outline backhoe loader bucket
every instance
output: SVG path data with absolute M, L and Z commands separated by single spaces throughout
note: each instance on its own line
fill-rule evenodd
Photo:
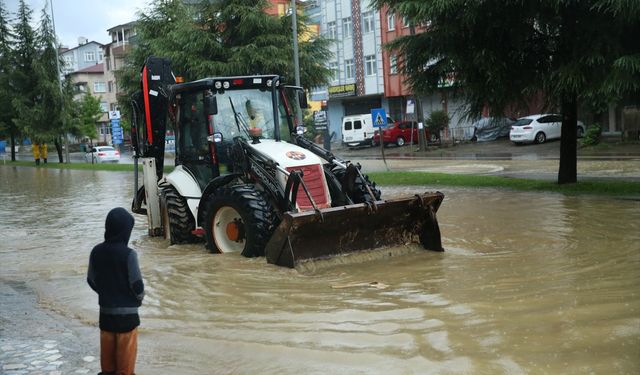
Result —
M 366 250 L 370 250 L 407 244 L 418 239 L 427 250 L 443 251 L 436 213 L 444 197 L 441 192 L 419 194 L 413 197 L 379 201 L 374 204 L 355 204 L 347 206 L 327 208 L 319 211 L 291 212 L 285 213 L 281 223 L 276 229 L 265 249 L 265 255 L 269 263 L 292 268 L 305 261 L 325 259 Z

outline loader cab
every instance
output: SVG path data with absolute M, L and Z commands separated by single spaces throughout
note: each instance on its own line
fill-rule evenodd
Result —
M 295 121 L 297 111 L 306 106 L 306 98 L 301 88 L 289 86 L 280 86 L 278 76 L 245 76 L 243 77 L 221 77 L 209 78 L 187 83 L 177 84 L 172 87 L 172 97 L 169 111 L 176 136 L 176 165 L 182 165 L 192 173 L 203 190 L 211 179 L 232 170 L 230 151 L 235 138 L 239 137 L 252 142 L 255 134 L 259 134 L 258 138 L 291 142 L 293 133 L 298 125 Z
M 208 113 L 211 109 L 211 91 L 206 89 L 185 90 L 176 94 L 171 104 L 172 122 L 176 136 L 175 144 L 176 152 L 176 165 L 181 165 L 193 175 L 203 190 L 209 181 L 219 175 L 220 171 L 215 148 L 210 141 L 211 130 L 208 123 Z

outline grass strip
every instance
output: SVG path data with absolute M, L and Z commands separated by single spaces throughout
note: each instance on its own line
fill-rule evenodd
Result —
M 537 191 L 554 192 L 573 195 L 578 194 L 588 194 L 612 196 L 640 196 L 640 182 L 615 180 L 595 180 L 579 181 L 574 184 L 559 184 L 554 181 L 550 181 L 494 176 L 482 176 L 438 173 L 416 172 L 376 172 L 368 174 L 371 179 L 381 185 L 408 185 L 413 186 L 418 185 L 487 188 L 505 188 L 522 191 Z
M 0 166 L 14 166 L 29 167 L 49 169 L 60 169 L 83 170 L 112 171 L 134 172 L 134 164 L 106 163 L 97 164 L 83 163 L 64 163 L 50 162 L 46 164 L 41 163 L 38 167 L 35 165 L 34 161 L 8 161 L 4 164 L 0 163 Z M 172 165 L 165 165 L 163 170 L 167 173 L 173 170 L 174 166 Z M 138 170 L 142 172 L 142 165 L 141 162 L 138 166 Z
M 640 182 L 616 180 L 594 180 L 580 181 L 575 184 L 566 184 L 560 185 L 553 181 L 548 181 L 528 179 L 503 177 L 419 172 L 373 172 L 368 174 L 371 179 L 380 185 L 397 185 L 412 186 L 427 185 L 436 187 L 445 186 L 480 188 L 504 188 L 522 191 L 537 191 L 554 192 L 573 195 L 580 194 L 587 194 L 613 196 L 640 196 Z M 114 171 L 134 171 L 134 164 L 102 164 L 74 163 L 64 164 L 51 162 L 46 165 L 42 164 L 36 168 Z M 33 161 L 7 161 L 4 166 L 36 167 Z M 165 174 L 174 169 L 172 165 L 164 166 Z M 143 166 L 139 165 L 139 171 Z

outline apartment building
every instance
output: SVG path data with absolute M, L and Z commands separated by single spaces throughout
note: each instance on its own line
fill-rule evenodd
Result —
M 105 79 L 105 74 L 104 63 L 99 63 L 67 74 L 66 78 L 73 82 L 76 90 L 74 100 L 80 100 L 83 95 L 90 94 L 99 100 L 101 109 L 103 113 L 96 124 L 98 132 L 98 139 L 94 140 L 100 142 L 111 143 L 108 121 L 109 122 L 107 112 L 109 108 L 109 99 L 107 83 Z
M 77 71 L 102 63 L 103 59 L 103 44 L 93 41 L 89 41 L 83 37 L 78 37 L 78 46 L 71 48 L 62 48 L 59 52 L 60 57 L 63 61 L 62 72 L 62 80 L 68 74 Z
M 372 108 L 388 108 L 388 102 L 384 94 L 384 84 L 381 37 L 381 25 L 379 12 L 374 9 L 369 0 L 312 0 L 306 13 L 320 19 L 320 33 L 333 41 L 331 48 L 334 56 L 328 67 L 333 71 L 329 87 L 311 88 L 311 99 L 326 101 L 331 134 L 336 133 L 336 139 L 341 139 L 341 125 L 343 116 L 355 114 L 370 113 Z
M 107 87 L 109 95 L 109 111 L 118 110 L 118 105 L 117 96 L 121 91 L 118 87 L 115 72 L 123 67 L 126 54 L 132 49 L 136 34 L 135 21 L 113 27 L 107 30 L 111 38 L 111 42 L 104 46 L 105 79 L 107 80 Z

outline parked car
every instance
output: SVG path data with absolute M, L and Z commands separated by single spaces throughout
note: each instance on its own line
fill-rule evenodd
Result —
M 482 118 L 471 125 L 474 127 L 474 135 L 477 142 L 493 141 L 501 137 L 508 137 L 510 132 L 511 127 L 516 121 L 515 119 L 500 117 L 485 117 L 487 118 Z
M 414 145 L 418 143 L 419 134 L 417 121 L 400 121 L 388 125 L 386 129 L 383 130 L 383 139 L 384 145 L 394 144 L 399 147 L 409 143 L 413 140 Z M 372 141 L 373 145 L 380 145 L 380 137 L 379 132 L 377 129 L 374 133 Z M 429 130 L 424 127 L 425 139 L 429 140 L 430 138 Z
M 86 152 L 84 157 L 86 162 L 91 163 L 104 163 L 109 162 L 118 163 L 120 159 L 120 153 L 111 146 L 96 146 L 91 148 Z
M 509 134 L 510 140 L 516 144 L 527 143 L 543 143 L 547 140 L 554 139 L 559 139 L 561 135 L 562 116 L 557 114 L 538 114 L 519 118 L 512 126 Z M 586 129 L 584 124 L 580 121 L 577 122 L 577 136 L 582 138 Z

